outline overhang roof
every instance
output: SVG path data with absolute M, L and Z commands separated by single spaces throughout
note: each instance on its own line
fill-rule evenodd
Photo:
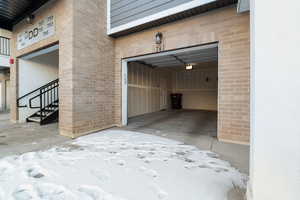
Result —
M 50 0 L 0 0 L 0 28 L 3 28 L 8 30 L 12 30 L 13 26 L 19 22 L 23 19 L 28 15 L 33 13 L 36 10 Z

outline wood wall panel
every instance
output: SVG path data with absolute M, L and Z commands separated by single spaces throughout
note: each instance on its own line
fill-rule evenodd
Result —
M 150 68 L 144 65 L 136 63 L 130 63 L 128 67 L 128 117 L 131 117 L 158 111 L 164 108 L 165 101 L 167 100 L 167 108 L 170 104 L 170 101 L 168 101 L 171 90 L 171 74 L 163 70 L 155 69 Z
M 183 69 L 177 71 L 173 73 L 173 92 L 178 93 L 182 93 L 182 103 L 184 109 L 211 110 L 217 111 L 218 85 L 218 73 L 217 62 L 211 62 L 205 63 L 194 67 L 196 68 L 188 71 Z

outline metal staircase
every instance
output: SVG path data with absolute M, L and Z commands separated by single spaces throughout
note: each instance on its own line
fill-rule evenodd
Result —
M 50 82 L 24 95 L 18 99 L 17 100 L 17 104 L 18 108 L 25 108 L 36 109 L 37 111 L 33 114 L 26 118 L 27 123 L 28 122 L 35 122 L 40 124 L 41 125 L 47 124 L 53 122 L 58 121 L 59 109 L 59 79 Z M 24 101 L 25 99 L 27 102 L 26 104 L 20 105 L 22 101 Z

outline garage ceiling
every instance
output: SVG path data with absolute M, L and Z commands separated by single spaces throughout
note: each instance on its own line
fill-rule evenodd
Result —
M 23 19 L 30 14 L 31 14 L 36 10 L 50 0 L 0 0 L 0 28 L 3 28 L 8 30 L 12 30 L 12 27 Z
M 157 56 L 148 57 L 146 56 L 136 60 L 135 62 L 141 63 L 153 68 L 160 67 L 164 67 L 181 66 L 189 64 L 203 63 L 204 62 L 217 61 L 218 59 L 218 49 L 217 45 L 216 45 L 205 48 L 194 48 L 170 52 L 161 55 L 157 53 Z

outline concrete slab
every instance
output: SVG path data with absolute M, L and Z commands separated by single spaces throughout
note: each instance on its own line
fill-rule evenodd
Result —
M 186 110 L 182 110 L 180 111 L 165 111 L 148 114 L 130 119 L 129 121 L 129 125 L 120 129 L 122 129 L 151 134 L 176 140 L 188 144 L 196 146 L 200 149 L 205 150 L 210 150 L 217 153 L 221 156 L 221 159 L 227 160 L 234 166 L 244 173 L 249 173 L 249 146 L 219 142 L 216 137 L 217 127 L 217 112 Z M 16 124 L 9 122 L 9 113 L 0 113 L 0 157 L 28 152 L 38 150 L 46 149 L 64 142 L 71 139 L 59 135 L 58 127 L 57 123 L 41 126 L 35 123 L 20 123 Z
M 205 150 L 209 150 L 218 153 L 222 159 L 229 161 L 233 166 L 237 168 L 242 172 L 248 174 L 249 172 L 249 146 L 236 144 L 226 143 L 218 141 L 216 137 L 217 133 L 217 112 L 210 111 L 188 110 L 180 110 L 174 111 L 167 110 L 169 111 L 163 111 L 147 114 L 129 119 L 128 126 L 120 128 L 122 129 L 140 132 L 164 137 L 176 140 L 188 144 L 196 146 L 200 149 Z
M 21 154 L 27 152 L 46 149 L 64 142 L 70 140 L 70 139 L 59 135 L 58 127 L 57 123 L 41 126 L 36 123 L 18 123 L 16 124 L 9 121 L 9 113 L 0 113 L 0 158 L 10 155 Z

